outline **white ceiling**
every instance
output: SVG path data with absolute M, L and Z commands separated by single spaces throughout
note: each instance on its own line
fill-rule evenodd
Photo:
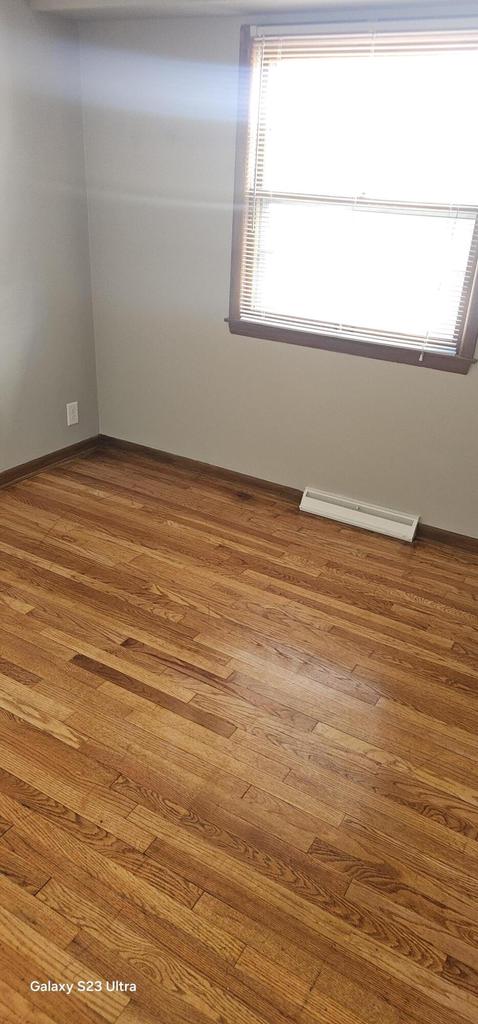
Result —
M 392 4 L 398 9 L 404 6 L 408 8 L 423 7 L 428 3 L 433 3 L 435 7 L 448 8 L 450 14 L 455 5 L 454 1 L 420 0 L 414 4 L 412 0 L 401 4 L 400 0 L 31 0 L 32 5 L 36 10 L 67 13 L 77 16 L 97 14 L 154 14 L 166 16 L 181 15 L 250 15 L 298 11 L 325 10 L 341 7 L 350 8 L 357 7 L 388 6 Z

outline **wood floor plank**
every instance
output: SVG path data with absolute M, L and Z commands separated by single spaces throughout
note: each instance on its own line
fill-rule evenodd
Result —
M 324 965 L 311 991 L 303 1016 L 307 1020 L 307 1013 L 319 1012 L 319 1020 L 321 1011 L 326 1022 L 327 1006 L 323 1004 L 325 1000 L 332 1001 L 333 1011 L 341 1022 L 340 1012 L 344 1018 L 344 1024 L 347 1020 L 347 1013 L 352 1014 L 352 1021 L 355 1016 L 361 1024 L 404 1024 L 403 1011 L 399 1012 L 392 1004 L 352 978 L 344 975 L 328 965 Z
M 20 888 L 3 875 L 0 879 L 0 897 L 2 907 L 20 920 L 34 928 L 38 932 L 62 948 L 66 948 L 75 936 L 78 930 L 76 922 L 66 917 L 53 906 L 45 902 L 42 895 L 46 887 L 51 884 L 51 880 L 33 895 Z
M 164 692 L 157 687 L 149 686 L 124 673 L 81 655 L 77 655 L 72 659 L 73 664 L 77 665 L 96 676 L 107 680 L 117 686 L 135 694 L 152 703 L 160 706 L 182 717 L 192 720 L 218 734 L 228 737 L 235 733 L 235 725 L 213 713 L 201 709 L 190 703 L 185 702 Z
M 84 978 L 84 969 L 81 963 L 73 958 L 69 949 L 64 950 L 43 936 L 30 926 L 22 922 L 12 914 L 0 907 L 0 934 L 6 947 L 15 954 L 38 963 L 45 977 L 65 982 L 71 979 L 75 981 Z M 116 1020 L 120 1012 L 129 1003 L 129 998 L 121 993 L 91 992 L 82 993 L 74 990 L 69 998 L 74 1011 L 76 1003 L 79 1007 L 90 1006 L 101 1019 L 111 1024 Z
M 0 764 L 4 773 L 0 778 L 0 786 L 5 785 L 6 774 L 19 780 L 18 792 L 22 792 L 22 783 L 36 791 L 37 797 L 43 806 L 57 807 L 59 815 L 71 820 L 72 815 L 84 816 L 91 824 L 101 831 L 104 826 L 119 840 L 127 843 L 137 850 L 145 850 L 154 838 L 147 830 L 137 826 L 127 817 L 128 805 L 122 805 L 121 810 L 111 790 L 102 791 L 100 786 L 86 792 L 57 778 L 53 771 L 48 771 L 31 761 L 26 754 L 23 758 L 16 752 L 4 746 L 0 751 Z
M 310 990 L 310 986 L 302 981 L 298 980 L 294 974 L 282 966 L 278 968 L 276 963 L 253 948 L 247 947 L 236 962 L 235 972 L 240 977 L 245 980 L 248 985 L 261 994 L 273 1005 L 277 1006 L 283 1013 L 293 1018 L 304 1005 Z
M 305 1006 L 299 1016 L 300 1024 L 362 1024 L 364 1017 L 359 1017 L 355 1011 L 333 1001 L 329 996 L 318 990 L 314 990 L 309 997 Z
M 320 961 L 295 944 L 288 941 L 287 937 L 271 929 L 266 921 L 257 922 L 247 915 L 232 907 L 222 900 L 217 899 L 208 892 L 204 892 L 194 907 L 194 912 L 243 940 L 248 948 L 257 950 L 279 967 L 283 968 L 306 984 L 310 988 L 316 979 L 322 966 Z
M 53 1024 L 53 1018 L 48 1016 L 30 1002 L 18 991 L 11 985 L 0 979 L 0 1008 L 1 1018 L 4 1024 Z

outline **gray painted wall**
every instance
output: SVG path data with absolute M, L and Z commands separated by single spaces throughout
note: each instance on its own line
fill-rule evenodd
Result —
M 95 320 L 102 432 L 299 487 L 310 484 L 419 513 L 428 524 L 478 536 L 478 367 L 466 377 L 230 336 L 224 323 L 228 301 L 239 20 L 235 19 L 170 19 L 89 23 L 84 26 L 82 55 Z M 2 194 L 0 244 L 0 470 L 95 434 L 98 427 L 76 26 L 58 19 L 32 14 L 24 0 L 4 0 L 0 8 L 0 186 Z M 79 400 L 80 426 L 66 428 L 65 403 Z
M 0 11 L 0 470 L 19 464 L 97 433 L 98 426 L 95 359 L 92 325 L 79 66 L 79 50 L 76 26 L 62 19 L 33 14 L 25 0 L 1 0 Z M 67 429 L 65 402 L 79 400 L 80 424 Z
M 101 428 L 102 432 L 298 487 L 308 484 L 420 514 L 427 524 L 478 537 L 478 366 L 465 377 L 427 369 L 230 336 L 223 321 L 228 305 L 239 20 L 218 19 L 124 20 L 88 24 L 82 28 L 86 143 Z

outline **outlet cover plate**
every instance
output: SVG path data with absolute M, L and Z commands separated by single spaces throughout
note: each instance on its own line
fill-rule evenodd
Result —
M 72 402 L 66 404 L 67 420 L 67 425 L 72 426 L 78 424 L 79 420 L 78 406 L 78 402 Z

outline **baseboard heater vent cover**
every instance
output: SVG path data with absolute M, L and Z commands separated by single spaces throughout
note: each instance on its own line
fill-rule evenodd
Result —
M 348 525 L 379 533 L 405 541 L 412 542 L 415 535 L 419 520 L 418 516 L 404 513 L 368 504 L 360 503 L 351 499 L 337 495 L 331 494 L 308 487 L 304 491 L 300 504 L 300 510 L 319 516 L 335 520 Z

